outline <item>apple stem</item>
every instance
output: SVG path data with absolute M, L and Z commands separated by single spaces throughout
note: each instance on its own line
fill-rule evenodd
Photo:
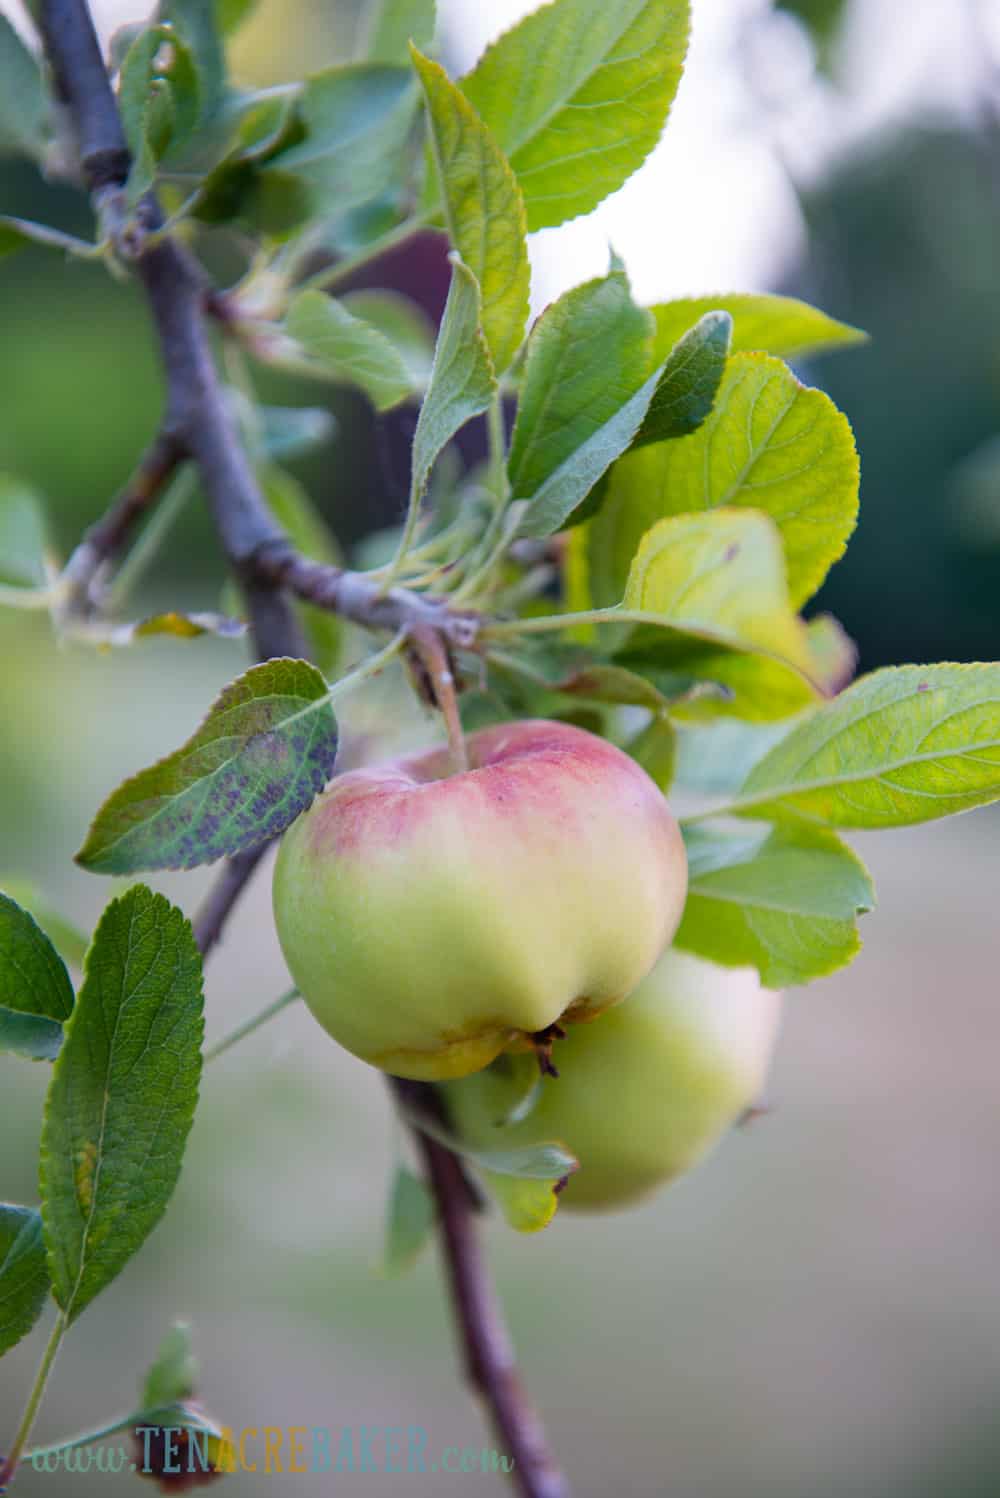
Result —
M 409 629 L 409 639 L 419 672 L 420 691 L 427 701 L 441 712 L 444 720 L 455 773 L 463 773 L 470 768 L 467 749 L 458 704 L 454 672 L 449 652 L 437 631 L 416 624 Z

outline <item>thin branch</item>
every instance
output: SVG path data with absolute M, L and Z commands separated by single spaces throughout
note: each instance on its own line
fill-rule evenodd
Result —
M 103 517 L 88 529 L 63 570 L 62 579 L 67 591 L 65 608 L 74 613 L 88 613 L 101 604 L 100 590 L 103 573 L 125 545 L 136 523 L 158 498 L 182 461 L 184 455 L 182 446 L 173 434 L 163 429 L 146 451 L 130 480 Z
M 369 578 L 303 560 L 273 523 L 235 429 L 218 380 L 205 327 L 206 287 L 199 266 L 168 237 L 145 240 L 131 232 L 121 189 L 130 167 L 119 118 L 86 0 L 42 0 L 42 31 L 53 74 L 77 132 L 83 176 L 107 225 L 121 218 L 123 248 L 133 253 L 157 326 L 168 391 L 165 425 L 198 465 L 206 497 L 228 561 L 245 589 L 260 655 L 301 654 L 301 642 L 285 589 L 371 627 L 407 630 L 416 624 L 436 630 L 449 644 L 468 647 L 476 640 L 477 616 L 450 610 L 447 603 L 394 589 L 383 596 Z M 514 1481 L 523 1498 L 565 1498 L 568 1487 L 549 1455 L 540 1421 L 519 1386 L 511 1347 L 482 1255 L 468 1183 L 458 1158 L 417 1129 L 416 1137 L 438 1205 L 442 1246 L 471 1381 L 488 1402 L 499 1437 L 515 1460 Z M 230 859 L 195 923 L 196 939 L 205 955 L 217 944 L 234 905 L 263 854 L 261 849 Z M 147 232 L 156 233 L 164 219 L 154 196 L 149 195 L 138 208 Z M 422 1097 L 425 1107 L 436 1107 L 436 1093 L 426 1085 L 389 1080 L 395 1091 Z
M 225 926 L 235 904 L 265 853 L 269 843 L 258 848 L 238 854 L 226 860 L 204 903 L 195 915 L 192 925 L 195 940 L 204 960 L 221 940 Z

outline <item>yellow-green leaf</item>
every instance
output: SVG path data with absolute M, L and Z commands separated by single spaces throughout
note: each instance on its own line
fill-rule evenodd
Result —
M 689 0 L 556 0 L 534 11 L 490 47 L 461 86 L 506 153 L 523 189 L 530 231 L 554 225 L 590 210 L 622 185 L 647 157 L 659 138 L 680 79 L 688 38 Z
M 450 79 L 442 67 L 411 47 L 412 58 L 423 88 L 429 116 L 431 142 L 451 242 L 479 283 L 482 299 L 482 327 L 497 374 L 506 369 L 523 338 L 529 307 L 530 269 L 527 255 L 525 210 L 518 183 L 497 142 L 460 89 Z
M 867 334 L 795 298 L 768 294 L 725 294 L 677 299 L 650 307 L 656 323 L 655 351 L 658 359 L 663 359 L 681 336 L 710 311 L 719 310 L 727 312 L 733 320 L 732 352 L 760 351 L 790 359 L 853 347 L 867 342 Z

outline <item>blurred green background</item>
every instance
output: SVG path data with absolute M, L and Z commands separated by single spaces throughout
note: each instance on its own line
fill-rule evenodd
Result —
M 1000 1301 L 996 1281 L 1000 1217 L 996 894 L 1000 815 L 993 812 L 858 842 L 881 891 L 856 967 L 791 998 L 767 1116 L 730 1138 L 706 1165 L 647 1207 L 607 1220 L 565 1216 L 535 1240 L 490 1225 L 489 1243 L 528 1381 L 581 1498 L 985 1498 L 1000 1491 Z M 860 642 L 864 663 L 1000 655 L 1000 165 L 992 5 L 955 6 L 944 38 L 923 22 L 941 8 L 879 1 L 770 7 L 766 0 L 695 0 L 695 43 L 675 122 L 681 144 L 710 123 L 719 155 L 754 131 L 760 201 L 734 206 L 734 243 L 755 247 L 740 285 L 792 288 L 872 332 L 872 346 L 810 369 L 852 418 L 863 457 L 862 526 L 822 597 Z M 145 1365 L 174 1315 L 194 1322 L 206 1404 L 230 1426 L 426 1426 L 432 1448 L 493 1445 L 458 1377 L 449 1312 L 433 1256 L 402 1281 L 378 1278 L 383 1198 L 398 1143 L 381 1082 L 294 1012 L 209 1069 L 182 1182 L 165 1224 L 67 1340 L 36 1435 L 53 1439 L 130 1405 Z M 70 863 L 94 808 L 116 781 L 182 740 L 244 659 L 240 643 L 155 641 L 113 656 L 56 646 L 42 621 L 0 614 L 0 808 L 3 872 L 33 876 L 67 912 L 90 924 L 112 890 Z M 5 261 L 0 278 L 0 464 L 46 495 L 61 551 L 106 504 L 156 426 L 161 391 L 145 311 L 133 288 L 40 254 Z M 334 395 L 338 443 L 295 467 L 347 543 L 401 508 L 411 411 L 376 421 L 355 397 Z M 245 76 L 277 80 L 350 53 L 352 7 L 264 0 L 236 52 Z M 259 877 L 208 973 L 208 1035 L 218 1036 L 287 985 Z M 45 1069 L 0 1057 L 0 1195 L 32 1202 Z M 207 527 L 191 506 L 156 582 L 158 602 L 214 608 L 222 576 Z M 86 230 L 80 202 L 14 163 L 0 163 L 2 209 Z M 503 1492 L 499 1478 L 296 1477 L 302 1492 Z M 442 4 L 445 44 L 457 68 L 519 8 L 509 0 L 488 15 L 468 0 Z M 584 241 L 539 239 L 536 302 L 591 272 Z M 0 1363 L 0 1432 L 12 1428 L 45 1336 L 42 1328 Z M 347 740 L 389 743 L 392 680 L 344 707 Z M 133 1479 L 25 1474 L 18 1491 L 98 1496 Z M 861 120 L 873 49 L 900 86 L 883 111 Z M 426 250 L 393 272 L 438 305 L 441 266 Z M 663 245 L 662 279 L 645 298 L 706 290 Z M 621 222 L 620 252 L 659 234 L 659 203 Z M 193 912 L 209 875 L 153 881 Z M 946 70 L 945 40 L 953 52 L 955 106 L 920 85 Z M 319 404 L 325 387 L 268 383 L 273 398 Z M 232 1494 L 281 1490 L 281 1479 L 231 1477 Z M 430 731 L 415 714 L 396 728 L 403 738 Z M 132 14 L 108 3 L 99 12 L 107 28 Z M 820 26 L 818 51 L 792 11 Z M 829 132 L 838 149 L 803 149 Z

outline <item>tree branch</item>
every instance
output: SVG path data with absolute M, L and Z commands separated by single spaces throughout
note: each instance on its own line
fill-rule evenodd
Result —
M 71 556 L 63 572 L 63 579 L 67 586 L 66 606 L 69 612 L 85 614 L 101 606 L 100 585 L 103 572 L 125 545 L 135 524 L 156 500 L 183 460 L 183 448 L 173 435 L 164 428 L 147 450 L 127 485 L 102 518 L 90 527 Z
M 42 0 L 40 26 L 58 90 L 73 120 L 84 178 L 106 225 L 122 230 L 117 242 L 134 257 L 156 324 L 169 391 L 164 429 L 197 466 L 226 557 L 245 589 L 259 655 L 302 654 L 301 641 L 285 589 L 370 627 L 435 629 L 451 645 L 468 647 L 476 640 L 476 615 L 450 609 L 447 602 L 394 589 L 385 594 L 365 576 L 310 562 L 298 555 L 270 518 L 251 467 L 240 444 L 215 369 L 205 325 L 206 286 L 200 268 L 170 237 L 147 242 L 140 231 L 162 228 L 163 218 L 153 194 L 138 205 L 139 233 L 130 226 L 122 191 L 130 165 L 118 112 L 85 0 Z M 548 1452 L 541 1424 L 519 1385 L 511 1346 L 482 1256 L 475 1220 L 475 1205 L 459 1158 L 417 1129 L 416 1138 L 438 1206 L 442 1247 L 471 1381 L 488 1402 L 498 1435 L 515 1462 L 514 1481 L 523 1498 L 566 1498 L 568 1488 Z M 230 859 L 196 921 L 196 939 L 205 955 L 217 944 L 229 914 L 265 850 L 261 849 Z M 424 1084 L 389 1079 L 396 1093 L 436 1108 L 437 1094 Z

